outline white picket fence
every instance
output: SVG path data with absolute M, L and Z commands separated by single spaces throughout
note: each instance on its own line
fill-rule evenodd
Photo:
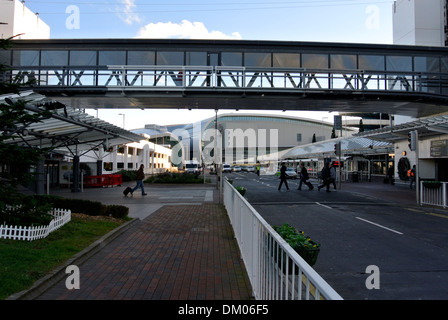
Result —
M 47 237 L 52 231 L 56 230 L 71 220 L 71 211 L 63 209 L 54 209 L 50 212 L 54 217 L 49 224 L 50 225 L 44 226 L 9 226 L 4 224 L 0 226 L 0 239 L 4 239 L 23 240 L 31 241 Z

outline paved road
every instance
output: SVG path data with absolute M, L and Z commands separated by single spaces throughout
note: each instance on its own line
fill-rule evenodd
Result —
M 245 186 L 247 190 L 245 197 L 264 218 L 271 225 L 291 224 L 321 243 L 321 251 L 315 269 L 344 299 L 448 299 L 448 216 L 446 211 L 419 207 L 412 201 L 414 195 L 408 189 L 395 186 L 354 183 L 343 184 L 341 190 L 333 190 L 329 193 L 315 189 L 311 191 L 304 185 L 301 191 L 297 190 L 299 180 L 289 180 L 290 192 L 283 186 L 281 191 L 277 190 L 279 181 L 277 177 L 267 176 L 258 177 L 251 173 L 234 173 L 226 175 L 234 180 L 233 185 Z M 372 264 L 380 269 L 375 282 L 370 271 L 366 274 L 366 268 Z M 370 283 L 379 283 L 380 289 L 367 289 L 366 280 Z M 370 187 L 373 192 L 367 192 Z

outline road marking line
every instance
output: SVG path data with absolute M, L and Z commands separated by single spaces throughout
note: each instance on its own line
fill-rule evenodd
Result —
M 332 207 L 322 204 L 318 202 L 315 203 L 318 205 L 324 207 L 328 209 L 334 209 Z
M 356 218 L 363 221 L 374 225 L 379 227 L 390 231 L 398 234 L 402 235 L 404 234 L 400 232 L 386 227 L 370 221 L 363 219 L 359 217 L 354 217 Z
M 428 212 L 427 213 L 425 212 L 426 215 L 429 215 L 443 218 L 447 219 L 448 217 L 447 215 L 439 214 Z

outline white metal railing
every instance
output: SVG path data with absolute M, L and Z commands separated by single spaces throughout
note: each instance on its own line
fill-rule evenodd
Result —
M 420 204 L 424 205 L 428 205 L 441 206 L 445 208 L 448 207 L 447 198 L 447 186 L 448 182 L 436 182 L 441 185 L 432 185 L 434 182 L 426 184 L 425 181 L 420 181 Z
M 248 273 L 255 299 L 274 300 L 300 300 L 304 299 L 329 300 L 342 300 L 341 296 L 296 252 L 288 244 L 261 216 L 239 193 L 226 179 L 223 186 L 224 202 Z
M 71 220 L 71 211 L 62 209 L 54 209 L 50 213 L 55 218 L 50 221 L 49 225 L 43 226 L 15 226 L 13 225 L 9 226 L 5 224 L 0 225 L 0 238 L 18 240 L 25 240 L 30 241 L 47 237 L 51 232 L 56 230 Z

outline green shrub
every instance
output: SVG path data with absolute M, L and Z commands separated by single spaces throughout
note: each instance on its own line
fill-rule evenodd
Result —
M 15 206 L 7 207 L 4 203 L 0 204 L 0 223 L 5 223 L 6 225 L 37 226 L 44 225 L 48 225 L 53 218 L 53 217 L 49 212 L 52 208 L 51 204 L 43 202 L 39 202 L 35 199 L 33 197 L 23 196 L 20 202 L 20 206 Z
M 199 176 L 195 174 L 185 173 L 171 173 L 168 172 L 164 173 L 152 176 L 146 179 L 144 182 L 149 183 L 160 183 L 173 184 L 194 183 L 203 183 L 203 179 L 199 179 Z
M 97 216 L 104 215 L 104 207 L 102 203 L 95 201 L 86 200 L 80 199 L 73 199 L 54 196 L 43 195 L 33 196 L 38 199 L 38 202 L 46 202 L 50 204 L 54 208 L 64 209 L 68 209 L 75 213 L 88 214 L 86 215 Z
M 135 181 L 137 178 L 137 171 L 135 170 L 121 170 L 116 173 L 117 174 L 121 174 L 122 176 L 122 181 L 124 182 Z
M 65 209 L 71 210 L 72 213 L 79 213 L 94 216 L 110 216 L 121 219 L 126 218 L 129 213 L 129 208 L 121 205 L 104 205 L 100 202 L 80 199 L 72 199 L 49 195 L 36 195 L 32 196 L 24 196 L 20 207 L 15 207 L 12 209 L 7 210 L 5 205 L 0 204 L 0 224 L 30 226 L 48 225 L 54 216 L 48 213 L 52 208 Z
M 246 188 L 245 188 L 241 186 L 236 186 L 235 189 L 243 196 L 244 196 L 246 192 Z
M 105 209 L 104 214 L 106 216 L 113 216 L 111 217 L 122 219 L 128 216 L 129 210 L 129 208 L 121 205 L 107 205 Z

